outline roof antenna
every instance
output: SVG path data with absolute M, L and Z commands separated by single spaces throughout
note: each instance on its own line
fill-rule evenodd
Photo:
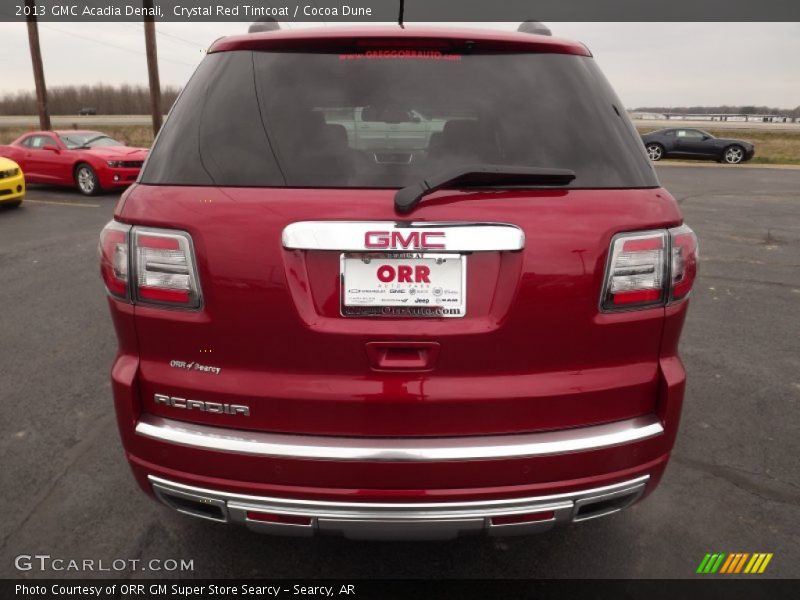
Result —
M 517 30 L 519 32 L 527 33 L 550 36 L 552 35 L 551 29 L 539 21 L 533 20 L 526 20 L 520 24 Z
M 280 26 L 278 22 L 275 18 L 268 16 L 263 16 L 258 18 L 249 26 L 248 33 L 253 33 L 279 30 Z
M 400 27 L 404 29 L 404 21 L 403 23 L 404 15 L 404 0 L 399 0 L 399 8 L 398 23 Z

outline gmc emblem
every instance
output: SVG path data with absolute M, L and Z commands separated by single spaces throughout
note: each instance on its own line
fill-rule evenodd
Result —
M 184 398 L 155 393 L 154 396 L 154 401 L 156 405 L 163 405 L 175 408 L 189 410 L 196 410 L 209 413 L 235 415 L 250 416 L 250 410 L 248 406 L 242 405 L 212 402 L 207 402 L 195 400 L 188 400 Z
M 446 234 L 442 231 L 411 231 L 404 234 L 402 231 L 366 231 L 364 239 L 364 246 L 368 249 L 445 249 L 444 239 Z M 441 242 L 434 241 L 438 238 Z

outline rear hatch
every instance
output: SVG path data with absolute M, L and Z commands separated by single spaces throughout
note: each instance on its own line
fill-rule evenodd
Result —
M 156 142 L 138 183 L 119 206 L 117 219 L 158 236 L 160 230 L 183 231 L 191 242 L 200 308 L 189 310 L 141 297 L 134 308 L 140 355 L 139 388 L 144 411 L 170 418 L 261 431 L 366 436 L 434 436 L 540 431 L 612 421 L 652 412 L 657 398 L 658 356 L 664 309 L 605 313 L 599 307 L 610 243 L 616 233 L 671 227 L 681 223 L 675 203 L 658 185 L 625 111 L 581 45 L 508 43 L 455 39 L 445 43 L 416 39 L 405 49 L 376 37 L 366 48 L 346 39 L 328 40 L 330 46 L 306 52 L 251 47 L 255 42 L 223 45 L 206 58 L 177 103 Z M 397 189 L 429 183 L 436 175 L 471 165 L 571 170 L 575 179 L 557 184 L 506 182 L 448 186 L 427 195 L 407 214 L 395 207 Z M 386 146 L 372 141 L 367 151 L 357 140 L 361 126 L 380 132 Z M 207 409 L 217 404 L 246 406 L 248 414 Z M 371 121 L 342 123 L 342 114 L 370 115 Z

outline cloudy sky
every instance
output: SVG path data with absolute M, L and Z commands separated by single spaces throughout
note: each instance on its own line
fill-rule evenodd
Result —
M 800 23 L 549 23 L 555 35 L 580 40 L 590 48 L 627 107 L 651 105 L 671 106 L 688 105 L 763 105 L 793 108 L 800 104 Z M 40 23 L 41 46 L 48 85 L 89 84 L 97 82 L 143 84 L 147 82 L 142 25 L 137 23 Z M 157 23 L 161 83 L 182 86 L 202 58 L 204 49 L 217 38 L 246 31 L 247 23 Z M 0 23 L 0 37 L 3 41 L 4 64 L 1 93 L 33 89 L 33 85 L 25 24 Z M 501 28 L 516 28 L 507 23 Z

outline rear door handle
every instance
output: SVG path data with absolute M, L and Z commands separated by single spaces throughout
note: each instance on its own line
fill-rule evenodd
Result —
M 434 368 L 440 349 L 440 344 L 436 342 L 370 342 L 365 345 L 371 368 L 378 371 L 428 371 Z

